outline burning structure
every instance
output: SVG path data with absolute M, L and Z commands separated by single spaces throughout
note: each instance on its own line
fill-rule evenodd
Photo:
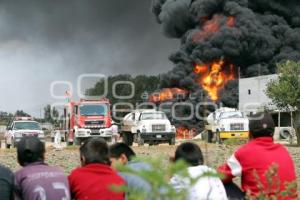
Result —
M 153 0 L 152 11 L 155 15 L 157 20 L 162 26 L 164 33 L 168 37 L 181 39 L 180 49 L 170 55 L 170 59 L 174 64 L 174 68 L 161 78 L 162 97 L 168 91 L 167 98 L 151 100 L 157 103 L 168 100 L 172 100 L 172 92 L 177 93 L 179 89 L 184 94 L 193 94 L 193 98 L 186 98 L 185 101 L 195 104 L 199 102 L 207 101 L 219 103 L 231 107 L 237 107 L 238 101 L 238 76 L 248 77 L 276 73 L 276 63 L 286 60 L 300 60 L 300 2 L 296 0 L 285 1 L 279 0 Z M 201 127 L 201 120 L 194 118 L 187 122 L 181 121 L 177 122 L 180 126 L 189 129 Z M 200 107 L 196 110 L 188 111 L 186 107 L 176 109 L 176 112 L 183 114 L 194 112 L 200 115 L 205 115 L 206 108 Z

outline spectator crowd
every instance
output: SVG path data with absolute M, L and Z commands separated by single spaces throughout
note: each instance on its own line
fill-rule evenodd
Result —
M 45 144 L 35 137 L 24 137 L 17 145 L 17 160 L 22 168 L 14 173 L 0 165 L 0 200 L 22 199 L 27 200 L 68 200 L 72 199 L 85 200 L 119 200 L 128 199 L 130 193 L 126 190 L 115 189 L 125 187 L 131 189 L 128 191 L 141 191 L 146 194 L 151 193 L 152 187 L 151 183 L 136 174 L 127 172 L 118 172 L 118 165 L 124 165 L 133 171 L 152 170 L 149 163 L 136 160 L 136 154 L 130 147 L 123 143 L 116 143 L 110 146 L 102 138 L 91 138 L 85 141 L 79 148 L 81 166 L 75 169 L 67 176 L 58 168 L 50 166 L 45 163 Z M 290 192 L 286 192 L 287 184 L 296 182 L 296 176 L 294 163 L 289 153 L 283 145 L 274 143 L 273 138 L 275 125 L 270 115 L 264 114 L 253 118 L 249 124 L 249 141 L 243 145 L 221 166 L 216 170 L 206 166 L 200 147 L 192 142 L 185 142 L 178 145 L 170 161 L 175 163 L 181 161 L 186 163 L 188 176 L 197 180 L 193 183 L 182 174 L 176 174 L 165 180 L 177 191 L 187 190 L 187 200 L 212 200 L 245 199 L 247 194 L 255 200 L 262 193 L 267 197 L 279 199 L 297 199 L 297 185 Z M 269 182 L 266 173 L 270 167 L 276 167 L 276 185 L 266 189 Z M 241 188 L 233 182 L 233 177 L 241 176 Z M 216 174 L 217 172 L 223 176 L 203 176 L 207 174 Z M 280 192 L 286 194 L 281 196 Z

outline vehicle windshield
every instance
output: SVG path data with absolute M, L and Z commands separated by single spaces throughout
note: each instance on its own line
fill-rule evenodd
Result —
M 79 107 L 80 111 L 80 115 L 85 116 L 103 116 L 107 115 L 107 110 L 108 112 L 107 105 L 105 104 L 91 104 L 87 105 L 82 105 Z
M 165 119 L 167 118 L 165 114 L 166 113 L 142 113 L 140 119 L 142 120 L 146 120 L 161 119 Z
M 41 128 L 39 124 L 40 123 L 34 122 L 15 122 L 14 127 L 15 130 L 41 130 Z
M 243 116 L 244 115 L 240 112 L 225 112 L 221 114 L 220 118 L 242 118 Z

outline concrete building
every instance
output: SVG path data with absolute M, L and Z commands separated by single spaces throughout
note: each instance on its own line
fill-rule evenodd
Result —
M 276 79 L 278 76 L 275 74 L 272 75 L 258 76 L 259 77 L 244 78 L 239 80 L 239 109 L 243 111 L 251 112 L 251 111 L 255 112 L 259 110 L 261 110 L 265 107 L 276 110 L 275 106 L 271 105 L 271 100 L 267 97 L 265 93 L 267 85 L 270 81 Z
M 239 109 L 248 115 L 250 115 L 257 112 L 262 111 L 266 108 L 269 110 L 271 110 L 274 121 L 277 126 L 275 132 L 275 136 L 274 134 L 275 139 L 288 139 L 291 134 L 294 134 L 294 129 L 291 128 L 293 123 L 292 112 L 283 111 L 278 109 L 274 104 L 273 106 L 270 98 L 268 98 L 265 92 L 268 84 L 271 80 L 275 79 L 279 76 L 276 74 L 272 75 L 268 75 L 248 78 L 243 78 L 239 80 Z

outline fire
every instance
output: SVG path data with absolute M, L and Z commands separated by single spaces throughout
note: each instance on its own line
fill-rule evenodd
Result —
M 229 68 L 228 70 L 228 65 L 223 60 L 219 60 L 214 62 L 210 64 L 200 65 L 196 65 L 194 68 L 194 73 L 198 74 L 200 78 L 197 78 L 197 82 L 201 85 L 203 89 L 207 91 L 211 99 L 211 100 L 215 101 L 219 99 L 219 91 L 225 86 L 228 81 L 233 80 L 235 79 L 234 74 L 234 66 L 231 64 L 229 64 Z
M 206 38 L 212 34 L 218 32 L 223 24 L 222 23 L 228 27 L 233 27 L 235 24 L 235 17 L 231 16 L 225 17 L 224 16 L 219 14 L 215 14 L 212 18 L 213 19 L 208 20 L 207 18 L 204 18 L 201 20 L 203 24 L 202 26 L 202 30 L 198 32 L 193 35 L 193 41 L 195 42 L 200 41 Z M 226 18 L 224 23 L 224 18 Z
M 192 128 L 193 129 L 190 129 L 184 126 L 179 126 L 181 127 L 176 128 L 176 138 L 179 139 L 191 139 L 196 136 L 196 129 Z
M 188 92 L 186 90 L 178 88 L 163 88 L 161 91 L 154 93 L 150 95 L 149 100 L 152 102 L 161 102 L 173 100 L 173 99 L 177 98 L 178 95 L 182 95 L 184 96 L 188 94 Z
M 235 17 L 231 16 L 227 17 L 226 25 L 229 27 L 233 27 L 235 24 Z

